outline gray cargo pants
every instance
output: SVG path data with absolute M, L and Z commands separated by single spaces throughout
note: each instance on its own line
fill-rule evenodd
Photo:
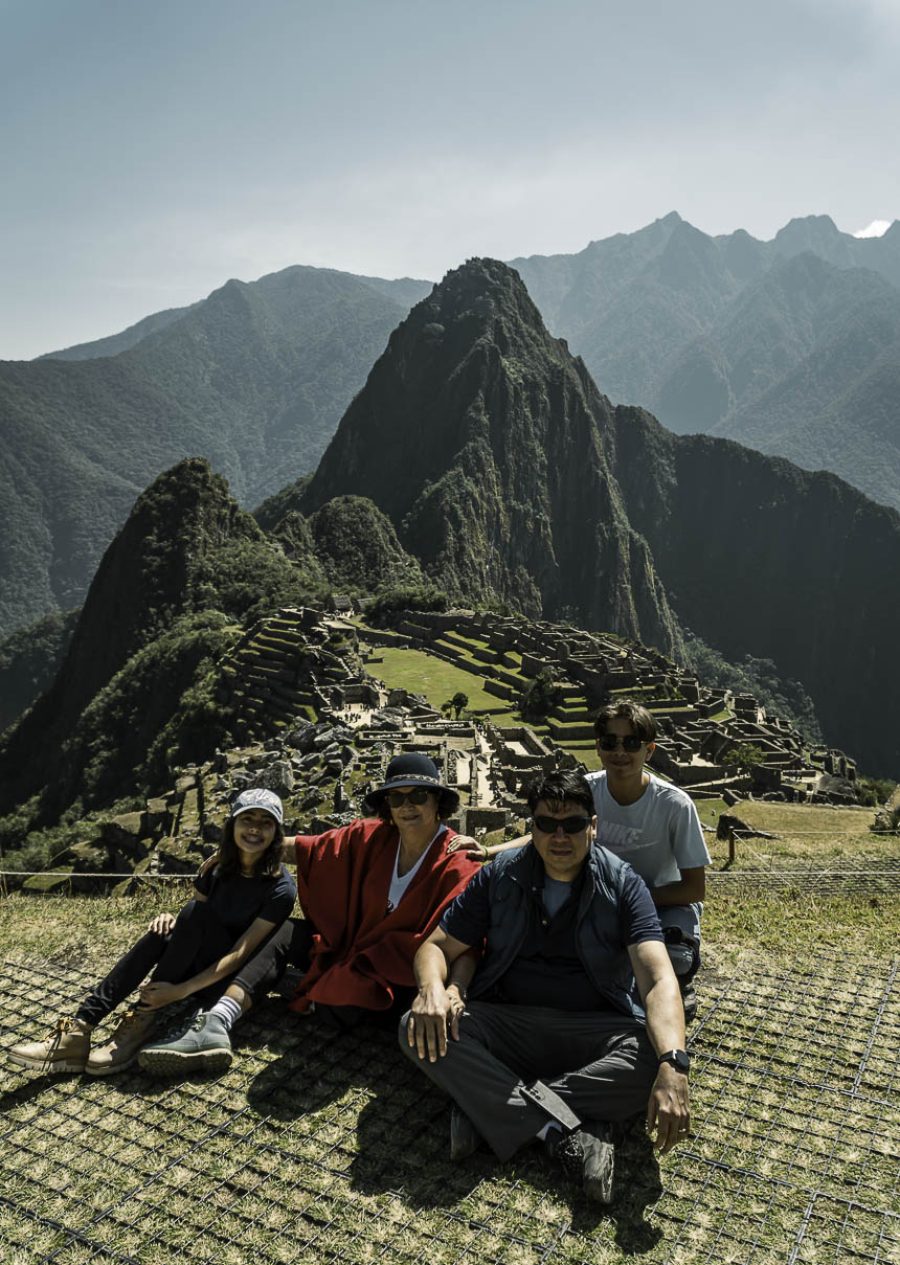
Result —
M 642 1023 L 616 1012 L 571 1012 L 555 1009 L 473 1001 L 460 1019 L 460 1040 L 448 1042 L 448 1054 L 434 1063 L 420 1059 L 407 1040 L 408 1011 L 400 1021 L 399 1042 L 407 1057 L 456 1101 L 500 1160 L 506 1160 L 553 1119 L 569 1131 L 584 1121 L 622 1121 L 645 1109 L 658 1068 L 656 1056 Z

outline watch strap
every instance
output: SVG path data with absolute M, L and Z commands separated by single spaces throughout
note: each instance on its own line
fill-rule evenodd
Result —
M 690 1056 L 686 1050 L 682 1049 L 672 1049 L 660 1055 L 658 1059 L 658 1064 L 669 1063 L 678 1070 L 686 1073 L 689 1069 L 690 1065 Z

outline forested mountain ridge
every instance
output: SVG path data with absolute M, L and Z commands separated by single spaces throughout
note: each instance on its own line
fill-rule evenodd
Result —
M 747 655 L 774 660 L 782 677 L 799 679 L 812 699 L 827 741 L 858 753 L 862 766 L 894 776 L 900 764 L 900 738 L 884 736 L 882 717 L 900 703 L 900 690 L 895 667 L 900 611 L 892 585 L 884 580 L 900 569 L 900 514 L 867 499 L 861 492 L 829 473 L 809 473 L 782 459 L 767 457 L 736 443 L 709 436 L 675 436 L 642 410 L 620 406 L 614 412 L 611 460 L 632 525 L 647 538 L 659 574 L 679 618 L 728 659 L 735 662 Z
M 197 307 L 196 303 L 182 307 L 162 310 L 145 317 L 118 333 L 87 342 L 72 345 L 66 348 L 42 354 L 37 360 L 53 359 L 66 361 L 92 359 L 116 355 L 137 345 L 152 334 L 167 327 Z
M 0 362 L 0 635 L 47 613 L 80 604 L 102 553 L 143 487 L 163 469 L 185 456 L 201 454 L 226 476 L 240 501 L 254 504 L 289 480 L 314 468 L 341 414 L 412 299 L 428 291 L 428 283 L 365 280 L 329 270 L 296 267 L 249 284 L 231 281 L 203 302 L 117 356 L 86 359 Z
M 452 272 L 412 312 L 394 334 L 363 389 L 350 406 L 313 477 L 300 496 L 299 508 L 308 515 L 336 496 L 367 496 L 392 520 L 403 548 L 418 558 L 427 574 L 456 600 L 507 603 L 528 613 L 553 619 L 568 616 L 590 627 L 610 627 L 673 652 L 679 645 L 679 633 L 653 569 L 645 542 L 631 529 L 609 469 L 594 416 L 606 406 L 582 367 L 546 330 L 536 308 L 515 272 L 495 260 L 474 260 Z
M 884 736 L 878 717 L 900 702 L 894 659 L 900 618 L 887 577 L 900 572 L 900 515 L 873 502 L 833 475 L 813 474 L 719 438 L 672 435 L 641 409 L 611 406 L 564 344 L 550 337 L 517 274 L 498 261 L 474 260 L 452 273 L 406 318 L 345 415 L 312 480 L 297 492 L 296 506 L 309 515 L 338 495 L 367 495 L 389 516 L 405 549 L 418 558 L 428 577 L 458 598 L 492 597 L 526 612 L 618 632 L 677 653 L 682 624 L 735 660 L 748 654 L 773 659 L 782 673 L 800 681 L 815 702 L 828 741 L 854 751 L 866 769 L 889 772 L 900 764 L 900 738 Z
M 431 288 L 428 282 L 357 277 L 329 270 L 295 267 L 248 284 L 231 281 L 197 305 L 153 314 L 120 334 L 60 351 L 38 361 L 0 363 L 0 638 L 42 615 L 79 606 L 98 560 L 141 489 L 160 471 L 188 454 L 202 455 L 227 476 L 238 499 L 251 506 L 313 469 L 345 409 L 399 320 Z M 673 213 L 636 232 L 593 242 L 577 255 L 529 258 L 516 262 L 549 328 L 581 354 L 600 389 L 617 401 L 645 406 L 676 431 L 726 434 L 806 466 L 832 468 L 884 504 L 900 505 L 900 351 L 897 288 L 900 283 L 900 222 L 880 238 L 857 239 L 840 232 L 826 215 L 793 220 L 768 243 L 741 231 L 710 238 Z
M 189 755 L 195 725 L 207 743 L 228 724 L 221 708 L 202 691 L 203 676 L 234 643 L 242 624 L 283 603 L 316 601 L 326 589 L 320 572 L 303 556 L 289 562 L 281 546 L 269 539 L 230 495 L 225 480 L 200 459 L 186 460 L 157 478 L 139 499 L 100 563 L 54 682 L 0 742 L 0 815 L 37 796 L 28 814 L 37 821 L 54 821 L 68 806 L 108 802 L 147 780 L 180 750 Z
M 639 231 L 594 242 L 577 255 L 513 260 L 550 328 L 580 354 L 601 390 L 618 402 L 642 405 L 677 433 L 720 433 L 811 469 L 830 469 L 883 503 L 900 509 L 900 396 L 897 392 L 900 355 L 900 220 L 881 238 L 858 239 L 840 232 L 826 215 L 793 220 L 768 243 L 741 231 L 718 237 L 707 236 L 673 213 Z

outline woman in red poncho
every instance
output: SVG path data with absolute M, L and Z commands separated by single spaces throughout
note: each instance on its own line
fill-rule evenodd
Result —
M 446 907 L 479 868 L 479 863 L 461 851 L 449 852 L 447 846 L 456 833 L 444 823 L 459 805 L 459 794 L 443 784 L 433 760 L 421 753 L 406 753 L 391 760 L 384 783 L 370 794 L 366 804 L 378 815 L 317 835 L 297 835 L 294 841 L 299 898 L 305 918 L 288 920 L 259 954 L 245 964 L 218 1005 L 220 1015 L 231 1001 L 231 1022 L 208 1036 L 230 1050 L 229 1027 L 291 964 L 305 970 L 291 1005 L 296 1010 L 324 1009 L 343 1027 L 377 1015 L 390 1020 L 407 1008 L 416 989 L 411 963 L 420 944 L 430 935 Z M 177 1061 L 182 1071 L 202 1062 L 210 1051 L 196 1049 L 196 1037 Z M 153 1048 L 165 1049 L 159 1065 L 169 1071 L 178 1040 L 146 1050 L 142 1064 L 151 1070 Z

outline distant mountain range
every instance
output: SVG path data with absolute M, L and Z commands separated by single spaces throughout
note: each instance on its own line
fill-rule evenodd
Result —
M 627 634 L 679 657 L 685 627 L 728 655 L 769 657 L 811 695 L 827 740 L 850 751 L 868 773 L 891 775 L 900 767 L 900 740 L 884 722 L 900 705 L 895 661 L 899 619 L 890 578 L 900 570 L 900 515 L 871 501 L 833 475 L 809 473 L 721 438 L 672 435 L 642 409 L 611 405 L 564 343 L 551 337 L 517 273 L 497 261 L 475 260 L 453 272 L 403 319 L 346 412 L 313 477 L 283 488 L 256 522 L 229 496 L 225 481 L 200 460 L 182 461 L 147 488 L 103 558 L 73 632 L 47 631 L 64 656 L 54 683 L 0 741 L 0 843 L 84 809 L 154 791 L 179 763 L 206 758 L 227 737 L 229 719 L 216 699 L 220 666 L 249 622 L 278 604 L 320 600 L 328 585 L 396 585 L 400 593 L 438 585 L 455 601 L 486 603 Z
M 616 402 L 642 405 L 678 434 L 704 432 L 730 437 L 766 453 L 785 456 L 803 468 L 832 470 L 883 504 L 900 506 L 900 220 L 880 238 L 858 239 L 839 231 L 827 215 L 793 220 L 769 242 L 758 241 L 742 230 L 718 238 L 705 235 L 673 213 L 637 232 L 594 242 L 578 254 L 512 260 L 551 329 L 581 355 L 599 387 Z
M 118 335 L 59 351 L 33 362 L 0 362 L 0 638 L 42 615 L 80 605 L 102 552 L 145 483 L 182 456 L 202 455 L 227 477 L 239 502 L 250 507 L 315 466 L 343 413 L 399 319 L 432 288 L 430 282 L 364 277 L 296 266 L 249 284 L 231 281 L 197 305 L 153 314 Z M 840 232 L 826 215 L 792 221 L 768 243 L 740 231 L 716 238 L 702 234 L 673 213 L 639 231 L 592 243 L 578 254 L 513 260 L 550 329 L 580 354 L 599 387 L 615 402 L 643 405 L 678 433 L 706 432 L 731 437 L 810 469 L 831 469 L 884 505 L 900 506 L 900 221 L 879 238 L 857 239 Z
M 766 656 L 809 690 L 830 740 L 849 749 L 874 770 L 886 767 L 877 718 L 860 694 L 881 705 L 889 669 L 886 647 L 897 634 L 890 584 L 898 519 L 837 480 L 759 457 L 721 438 L 740 429 L 765 448 L 794 445 L 797 465 L 850 464 L 883 501 L 897 501 L 900 222 L 879 239 L 851 239 L 823 216 L 793 222 L 767 244 L 741 233 L 709 238 L 672 214 L 640 231 L 592 244 L 581 254 L 515 261 L 529 291 L 508 266 L 484 260 L 454 271 L 436 288 L 423 281 L 387 281 L 298 266 L 248 284 L 230 282 L 198 305 L 152 316 L 122 334 L 36 361 L 0 363 L 0 634 L 81 603 L 101 555 L 146 483 L 187 454 L 201 454 L 228 477 L 238 502 L 266 505 L 259 519 L 310 593 L 332 583 L 357 590 L 374 570 L 384 582 L 438 582 L 459 599 L 484 601 L 625 632 L 677 655 L 685 627 L 731 657 Z M 73 637 L 71 617 L 0 647 L 0 672 L 22 677 L 4 720 L 46 680 L 47 662 Z M 632 402 L 650 399 L 678 430 L 719 431 L 715 440 L 669 434 Z M 348 543 L 364 537 L 370 552 L 341 558 Z M 562 331 L 583 362 L 546 331 Z
M 192 308 L 158 314 L 116 337 L 33 362 L 0 362 L 0 636 L 48 612 L 80 605 L 101 555 L 149 480 L 182 457 L 201 454 L 226 476 L 241 502 L 252 505 L 299 475 L 313 470 L 346 407 L 409 304 L 430 290 L 430 283 L 357 277 L 328 270 L 296 267 L 248 284 L 232 281 Z

